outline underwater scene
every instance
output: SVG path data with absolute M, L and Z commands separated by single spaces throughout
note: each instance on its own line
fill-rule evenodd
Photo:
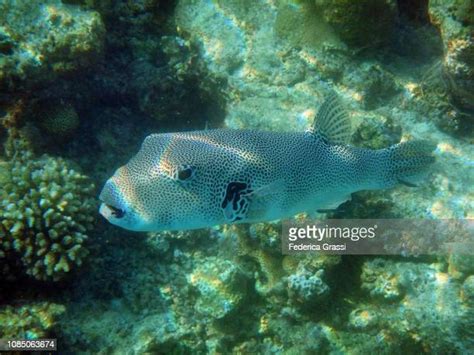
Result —
M 474 354 L 474 125 L 474 0 L 0 0 L 0 350 L 15 353 L 30 350 L 77 354 Z M 348 243 L 289 252 L 293 242 L 311 239 L 291 226 L 309 221 L 327 223 L 342 223 L 363 238 L 374 236 L 377 225 L 398 223 L 398 231 L 387 233 L 380 249 L 340 252 Z M 444 220 L 467 223 L 467 230 L 444 229 Z M 473 242 L 460 244 L 461 234 Z M 358 226 L 373 220 L 371 229 Z M 423 222 L 436 227 L 429 229 L 419 227 Z M 398 244 L 388 248 L 388 239 Z

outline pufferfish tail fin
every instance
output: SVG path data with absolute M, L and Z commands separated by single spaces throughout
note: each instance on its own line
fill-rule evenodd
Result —
M 350 119 L 348 114 L 338 95 L 334 92 L 331 92 L 320 107 L 312 125 L 310 132 L 322 138 L 327 144 L 346 145 L 349 143 L 352 132 Z
M 427 174 L 431 165 L 436 161 L 432 153 L 435 149 L 436 145 L 428 141 L 422 140 L 415 140 L 413 141 L 407 141 L 392 146 L 386 149 L 389 157 L 388 172 L 388 179 L 391 184 L 401 183 L 412 187 L 416 186 Z

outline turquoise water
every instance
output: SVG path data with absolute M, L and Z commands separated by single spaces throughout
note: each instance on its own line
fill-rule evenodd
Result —
M 402 232 L 394 235 L 402 246 L 377 255 L 333 255 L 323 252 L 287 255 L 282 252 L 282 222 L 277 220 L 250 224 L 222 224 L 194 230 L 132 232 L 108 222 L 99 212 L 99 192 L 117 169 L 129 162 L 149 134 L 222 128 L 301 133 L 309 128 L 326 98 L 336 94 L 352 126 L 347 146 L 380 149 L 414 139 L 432 145 L 436 161 L 413 187 L 409 180 L 383 190 L 358 191 L 319 212 L 310 209 L 295 219 L 352 219 L 469 220 L 474 219 L 473 122 L 473 5 L 471 1 L 282 0 L 268 1 L 50 0 L 46 1 L 0 0 L 0 284 L 0 339 L 56 339 L 58 353 L 142 354 L 267 353 L 283 354 L 446 353 L 466 354 L 474 352 L 474 256 L 431 249 L 445 234 L 424 235 L 419 245 Z M 228 204 L 211 204 L 230 222 L 237 221 L 227 208 L 245 197 L 243 182 L 231 176 L 222 198 Z M 167 179 L 196 174 L 192 164 L 180 170 L 160 157 L 160 171 L 168 171 Z M 256 189 L 260 197 L 278 195 L 279 178 L 268 188 Z M 167 214 L 171 220 L 182 211 L 170 202 Z M 229 141 L 234 152 L 246 157 L 241 145 Z M 141 171 L 145 181 L 156 187 L 148 171 Z M 450 243 L 459 241 L 461 233 L 446 236 Z M 121 188 L 135 192 L 133 185 L 121 181 Z M 314 166 L 315 173 L 325 175 L 320 166 Z

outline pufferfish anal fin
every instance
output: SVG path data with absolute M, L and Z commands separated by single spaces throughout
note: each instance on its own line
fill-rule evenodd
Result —
M 327 144 L 344 145 L 348 144 L 351 136 L 351 123 L 348 114 L 336 93 L 331 92 L 327 97 L 319 109 L 312 126 L 310 132 L 322 138 Z

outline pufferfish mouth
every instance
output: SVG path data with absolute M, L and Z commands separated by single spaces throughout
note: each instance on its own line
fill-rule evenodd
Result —
M 107 209 L 108 209 L 111 215 L 118 219 L 123 218 L 125 214 L 125 212 L 124 210 L 109 204 L 104 202 L 103 205 Z

